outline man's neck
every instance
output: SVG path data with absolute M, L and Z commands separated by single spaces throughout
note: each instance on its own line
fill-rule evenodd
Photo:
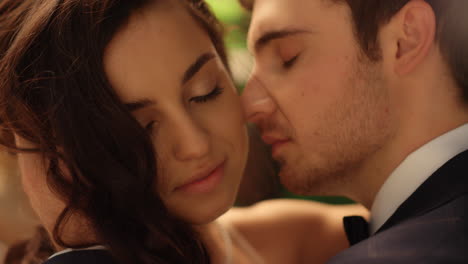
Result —
M 446 121 L 433 124 L 432 129 L 425 128 L 419 131 L 415 127 L 406 131 L 402 131 L 384 146 L 370 157 L 357 171 L 353 171 L 351 176 L 352 180 L 349 187 L 350 193 L 349 197 L 364 205 L 367 209 L 371 209 L 376 195 L 392 173 L 410 154 L 436 138 L 464 124 L 468 123 L 468 114 L 463 118 L 449 122 Z

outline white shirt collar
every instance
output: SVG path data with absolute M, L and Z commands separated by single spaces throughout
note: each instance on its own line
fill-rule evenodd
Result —
M 50 259 L 59 255 L 60 255 L 71 252 L 76 251 L 94 250 L 107 250 L 107 248 L 103 246 L 99 245 L 98 246 L 94 246 L 86 248 L 78 249 L 71 249 L 71 248 L 60 251 L 56 253 L 49 257 L 49 259 Z
M 430 141 L 412 153 L 396 168 L 385 182 L 377 194 L 371 209 L 370 231 L 372 235 L 392 216 L 399 207 L 406 200 L 437 170 L 441 167 L 453 157 L 468 149 L 468 123 Z

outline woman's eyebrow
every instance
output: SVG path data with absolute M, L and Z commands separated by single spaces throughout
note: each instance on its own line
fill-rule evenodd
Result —
M 124 104 L 128 111 L 133 112 L 144 108 L 155 104 L 155 102 L 148 99 L 142 99 L 144 100 L 140 100 L 133 102 L 126 103 Z
M 182 83 L 182 85 L 191 80 L 200 69 L 208 62 L 212 59 L 216 58 L 215 54 L 211 52 L 207 52 L 202 54 L 196 59 L 194 63 L 190 65 L 186 71 L 183 76 Z M 132 102 L 129 102 L 124 104 L 128 110 L 128 111 L 133 112 L 147 107 L 155 104 L 157 103 L 153 101 L 148 99 L 143 99 L 141 100 L 136 101 Z
M 200 71 L 200 70 L 206 63 L 212 59 L 213 59 L 217 56 L 214 53 L 210 52 L 206 52 L 199 56 L 197 60 L 191 65 L 188 68 L 184 74 L 182 80 L 182 85 L 186 83 L 192 79 L 196 73 Z

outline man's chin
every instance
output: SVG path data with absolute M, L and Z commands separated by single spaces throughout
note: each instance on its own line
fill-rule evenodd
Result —
M 283 165 L 279 173 L 279 177 L 283 186 L 289 191 L 295 194 L 307 196 L 312 196 L 329 195 L 335 191 L 333 187 L 333 177 L 324 172 L 319 169 L 305 169 L 298 166 L 296 167 L 292 167 Z
M 312 190 L 309 187 L 309 179 L 304 173 L 297 169 L 291 168 L 287 166 L 283 165 L 279 173 L 279 177 L 282 184 L 287 190 L 295 194 L 302 195 L 311 195 Z

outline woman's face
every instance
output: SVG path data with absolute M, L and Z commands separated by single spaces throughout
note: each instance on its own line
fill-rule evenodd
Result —
M 157 153 L 158 178 L 157 191 L 171 212 L 193 224 L 203 224 L 213 220 L 231 207 L 234 201 L 246 161 L 247 145 L 247 135 L 237 93 L 233 84 L 208 35 L 182 5 L 175 0 L 158 1 L 150 6 L 133 14 L 126 25 L 112 39 L 105 53 L 104 60 L 105 70 L 112 85 L 121 99 L 129 108 L 135 117 L 151 136 Z

